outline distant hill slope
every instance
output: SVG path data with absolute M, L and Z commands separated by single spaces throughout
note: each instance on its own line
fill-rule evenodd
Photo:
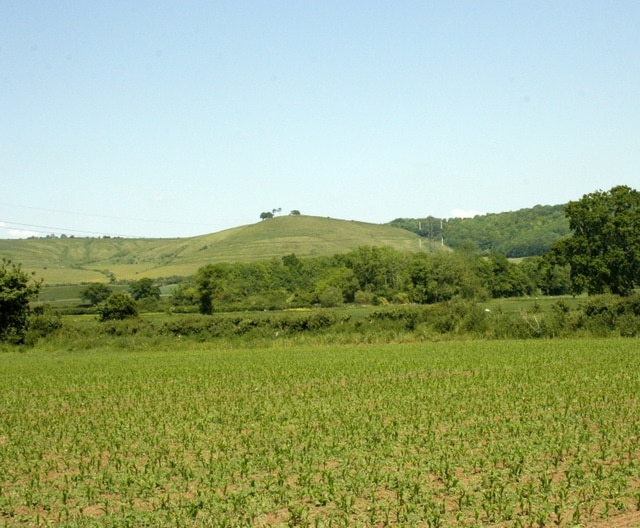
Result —
M 120 280 L 191 275 L 206 263 L 248 261 L 281 257 L 293 253 L 300 257 L 324 256 L 347 252 L 363 245 L 391 247 L 400 251 L 418 251 L 420 247 L 418 237 L 406 230 L 390 226 L 301 215 L 277 217 L 254 224 L 196 237 L 171 239 L 83 238 L 43 238 L 20 240 L 0 240 L 0 256 L 21 264 L 24 270 L 33 271 L 48 284 L 75 284 L 83 282 L 102 281 L 112 278 Z
M 428 239 L 439 241 L 443 239 L 445 244 L 454 249 L 469 243 L 483 254 L 500 253 L 512 258 L 540 255 L 547 251 L 558 240 L 570 234 L 569 223 L 564 213 L 564 205 L 546 206 L 538 205 L 532 208 L 522 209 L 517 211 L 483 215 L 470 218 L 439 219 L 431 217 L 419 219 L 396 219 L 388 224 L 406 229 Z

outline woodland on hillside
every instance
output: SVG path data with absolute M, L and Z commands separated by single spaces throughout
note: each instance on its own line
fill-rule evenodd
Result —
M 472 218 L 456 218 L 442 219 L 431 217 L 416 219 L 399 218 L 392 221 L 390 225 L 403 228 L 413 232 L 426 239 L 429 244 L 443 244 L 454 249 L 469 246 L 485 257 L 493 253 L 502 254 L 509 258 L 515 258 L 531 256 L 540 256 L 551 249 L 554 243 L 570 234 L 569 222 L 565 215 L 565 205 L 548 206 L 538 205 L 532 208 L 494 214 L 478 215 Z

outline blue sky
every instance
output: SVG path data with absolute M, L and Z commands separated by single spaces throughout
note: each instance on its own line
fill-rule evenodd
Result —
M 452 217 L 484 212 L 494 213 L 578 199 L 584 194 L 622 184 L 637 188 L 640 175 L 640 1 L 320 1 L 58 1 L 4 0 L 0 4 L 0 238 L 51 233 L 161 237 L 192 236 L 257 222 L 261 212 L 280 208 L 283 215 L 296 208 L 304 214 L 382 223 L 401 217 Z

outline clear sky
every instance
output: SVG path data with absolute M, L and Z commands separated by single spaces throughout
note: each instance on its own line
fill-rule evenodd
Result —
M 172 1 L 162 0 L 110 1 L 1 0 L 0 11 L 0 238 L 52 233 L 161 237 L 192 236 L 257 222 L 261 212 L 279 208 L 284 215 L 295 209 L 305 214 L 384 224 L 398 217 L 448 217 L 509 211 L 540 204 L 554 205 L 621 184 L 639 188 L 640 168 L 640 4 L 637 0 L 510 1 L 472 0 Z

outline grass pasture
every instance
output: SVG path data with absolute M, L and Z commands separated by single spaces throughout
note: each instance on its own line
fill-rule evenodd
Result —
M 559 296 L 521 297 L 497 298 L 481 303 L 482 306 L 498 312 L 511 313 L 526 311 L 533 313 L 537 311 L 546 312 L 551 310 L 553 305 L 561 302 L 572 309 L 579 308 L 588 298 L 585 294 L 578 296 L 573 296 L 569 295 Z
M 0 354 L 0 526 L 425 526 L 601 526 L 621 518 L 640 522 L 640 356 L 636 339 L 424 343 L 397 345 L 324 346 L 281 349 L 220 350 L 207 343 L 132 350 L 98 349 L 82 352 L 38 350 Z

